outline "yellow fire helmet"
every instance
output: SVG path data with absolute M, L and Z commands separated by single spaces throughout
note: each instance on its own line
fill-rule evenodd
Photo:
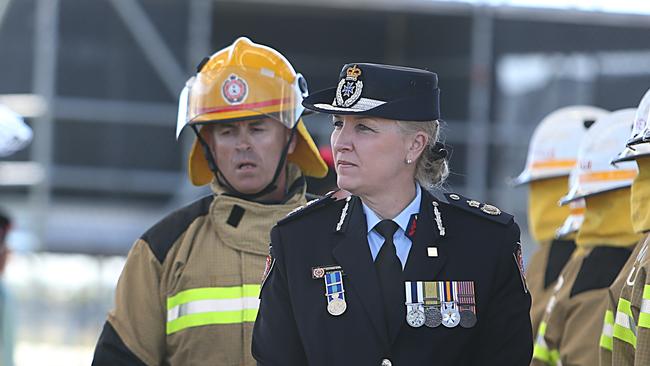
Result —
M 197 134 L 201 125 L 224 122 L 230 122 L 265 117 L 273 118 L 289 129 L 295 129 L 297 138 L 295 150 L 287 156 L 288 161 L 295 163 L 306 176 L 323 177 L 327 174 L 328 169 L 301 118 L 304 108 L 301 101 L 308 95 L 307 85 L 303 76 L 295 71 L 286 58 L 272 48 L 254 43 L 248 38 L 240 37 L 231 45 L 215 53 L 200 64 L 196 75 L 188 80 L 180 96 L 176 135 L 177 139 L 185 126 L 191 126 Z M 214 176 L 198 137 L 194 142 L 189 158 L 188 174 L 192 183 L 198 186 L 210 183 Z

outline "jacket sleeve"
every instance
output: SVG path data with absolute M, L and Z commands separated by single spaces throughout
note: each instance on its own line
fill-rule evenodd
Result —
M 159 365 L 164 357 L 165 337 L 165 313 L 159 291 L 160 283 L 161 264 L 154 255 L 146 242 L 140 239 L 135 244 L 129 254 L 117 285 L 115 296 L 115 308 L 109 314 L 96 347 L 92 366 L 112 365 Z
M 644 272 L 645 276 L 637 275 L 637 279 L 639 280 L 643 278 L 643 288 L 640 287 L 641 283 L 635 285 L 632 308 L 638 306 L 638 321 L 636 347 L 634 359 L 634 365 L 650 365 L 650 273 Z M 646 262 L 646 272 L 648 268 L 648 264 Z M 633 312 L 637 311 L 633 308 Z
M 494 279 L 493 292 L 490 297 L 487 312 L 483 317 L 484 323 L 479 337 L 480 341 L 475 364 L 490 365 L 500 365 L 525 366 L 530 364 L 532 356 L 532 328 L 530 316 L 531 299 L 526 286 L 524 277 L 520 269 L 519 257 L 521 248 L 519 241 L 519 227 L 513 222 L 508 228 L 504 239 L 506 243 L 499 243 L 502 249 L 498 259 L 497 272 Z
M 262 285 L 260 306 L 253 332 L 252 347 L 252 355 L 257 361 L 259 366 L 297 366 L 307 365 L 307 361 L 296 324 L 291 299 L 291 291 L 288 286 L 285 258 L 283 254 L 283 249 L 278 226 L 271 231 L 271 248 L 270 253 L 272 262 L 270 271 Z

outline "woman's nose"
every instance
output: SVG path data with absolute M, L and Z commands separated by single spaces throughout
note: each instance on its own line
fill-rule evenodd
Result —
M 352 150 L 352 140 L 351 138 L 350 129 L 343 126 L 342 128 L 333 131 L 332 135 L 331 144 L 334 152 L 348 150 Z

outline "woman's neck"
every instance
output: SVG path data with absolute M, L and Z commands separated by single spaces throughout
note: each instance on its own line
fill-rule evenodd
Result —
M 414 182 L 411 181 L 406 184 L 396 185 L 392 185 L 388 187 L 397 187 L 392 189 L 388 188 L 380 192 L 368 194 L 361 194 L 359 195 L 364 204 L 365 204 L 370 208 L 382 219 L 393 219 L 409 205 L 416 196 L 416 187 Z

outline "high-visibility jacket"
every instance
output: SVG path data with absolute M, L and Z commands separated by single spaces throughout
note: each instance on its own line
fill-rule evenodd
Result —
M 631 247 L 594 246 L 573 257 L 566 266 L 563 280 L 553 298 L 550 302 L 539 330 L 535 345 L 533 365 L 572 365 L 589 366 L 598 364 L 600 335 L 603 325 L 603 314 L 606 308 L 606 295 L 609 287 L 627 260 L 631 252 Z
M 265 204 L 248 201 L 225 194 L 217 185 L 213 184 L 214 194 L 199 200 L 171 214 L 149 229 L 132 247 L 117 286 L 114 309 L 109 314 L 95 352 L 94 365 L 217 365 L 229 366 L 255 365 L 250 350 L 253 326 L 259 306 L 260 285 L 269 252 L 270 230 L 277 221 L 305 203 L 305 185 L 297 185 L 286 201 L 278 204 Z M 290 166 L 291 181 L 304 182 L 297 167 Z
M 604 315 L 603 324 L 599 345 L 600 347 L 600 360 L 599 364 L 602 366 L 612 366 L 612 349 L 613 345 L 614 319 L 619 297 L 628 275 L 633 266 L 640 251 L 643 246 L 643 241 L 640 241 L 635 247 L 632 253 L 614 281 L 609 288 L 606 300 L 607 304 L 607 308 Z
M 553 289 L 562 270 L 570 258 L 575 248 L 575 242 L 567 240 L 553 240 L 549 242 L 540 243 L 539 248 L 532 256 L 526 269 L 526 279 L 532 300 L 531 313 L 530 312 L 534 335 L 535 336 L 545 312 L 545 308 L 553 293 Z
M 612 365 L 650 365 L 650 277 L 648 273 L 650 269 L 650 257 L 648 253 L 650 246 L 650 234 L 641 241 L 638 253 L 634 258 L 634 264 L 625 275 L 625 281 L 621 290 L 614 318 L 612 361 Z

